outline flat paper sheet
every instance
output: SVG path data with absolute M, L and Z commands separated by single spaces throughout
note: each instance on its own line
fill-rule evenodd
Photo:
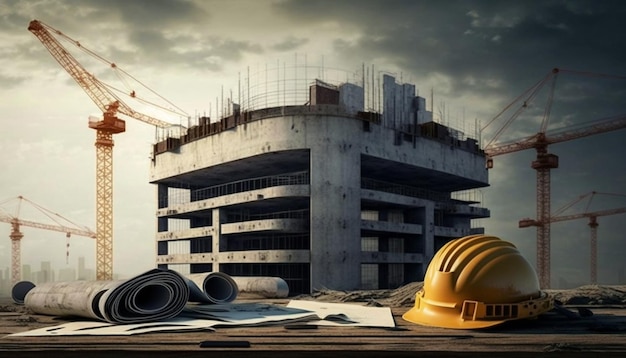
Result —
M 308 324 L 316 325 L 335 326 L 374 327 L 385 327 L 390 328 L 395 327 L 395 323 L 390 307 L 371 307 L 353 304 L 321 302 L 302 300 L 291 300 L 286 307 L 302 309 L 314 312 L 321 319 L 318 321 L 309 321 Z M 337 319 L 344 317 L 346 319 Z
M 396 327 L 390 309 L 386 307 L 371 307 L 340 303 L 332 303 L 298 300 L 292 300 L 285 306 L 271 304 L 253 303 L 239 303 L 200 305 L 188 305 L 179 316 L 166 321 L 130 324 L 115 324 L 93 321 L 83 321 L 66 323 L 56 326 L 42 328 L 8 335 L 12 337 L 25 336 L 66 336 L 89 335 L 123 336 L 155 332 L 170 332 L 196 330 L 212 330 L 219 326 L 249 326 L 285 324 L 295 322 L 303 322 L 316 325 L 351 327 Z

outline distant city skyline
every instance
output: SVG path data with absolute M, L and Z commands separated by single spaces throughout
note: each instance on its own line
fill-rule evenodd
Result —
M 86 265 L 86 258 L 82 256 L 77 258 L 76 265 L 72 266 L 58 268 L 52 265 L 50 261 L 43 261 L 39 262 L 38 268 L 33 265 L 27 264 L 22 265 L 22 276 L 20 281 L 28 281 L 34 283 L 35 285 L 46 282 L 67 281 L 86 280 L 88 281 L 95 280 L 95 268 L 91 266 Z M 11 267 L 4 267 L 0 273 L 0 295 L 10 296 L 12 287 L 11 278 L 12 278 Z

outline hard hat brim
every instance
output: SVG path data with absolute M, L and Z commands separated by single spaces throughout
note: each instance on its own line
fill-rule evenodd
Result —
M 455 304 L 451 305 L 437 305 L 421 297 L 423 291 L 419 291 L 416 295 L 416 303 L 414 307 L 401 316 L 403 319 L 409 322 L 426 326 L 455 329 L 481 329 L 496 326 L 508 321 L 523 319 L 533 319 L 553 308 L 553 298 L 544 291 L 540 291 L 540 296 L 529 300 L 516 303 L 504 304 L 486 304 L 481 302 L 471 301 L 465 301 L 463 305 L 459 306 Z M 481 314 L 477 312 L 486 312 L 485 308 L 490 305 L 503 307 L 509 305 L 508 313 L 498 317 L 490 314 Z M 473 308 L 474 314 L 465 315 L 462 308 L 465 307 L 465 303 L 469 303 Z
M 470 320 L 462 320 L 458 314 L 445 314 L 429 312 L 414 307 L 402 315 L 403 319 L 409 322 L 425 326 L 441 328 L 456 329 L 482 329 L 492 327 L 506 322 L 508 320 L 484 320 L 480 321 Z

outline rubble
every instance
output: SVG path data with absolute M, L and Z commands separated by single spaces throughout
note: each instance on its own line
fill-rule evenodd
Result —
M 379 290 L 369 290 L 341 291 L 326 289 L 316 290 L 310 295 L 304 295 L 298 296 L 298 299 L 307 300 L 305 299 L 327 302 L 363 302 L 369 305 L 377 306 L 400 307 L 409 307 L 414 305 L 416 292 L 423 287 L 423 282 L 413 282 L 395 289 Z M 544 290 L 563 305 L 626 305 L 626 285 L 586 285 L 573 289 L 564 289 L 560 290 L 554 289 Z
M 414 302 L 416 292 L 423 287 L 423 282 L 413 282 L 395 289 L 364 290 L 342 291 L 326 289 L 316 290 L 311 295 L 300 295 L 296 299 L 307 300 L 314 300 L 324 302 L 363 302 L 371 306 L 382 306 L 395 307 L 412 306 Z
M 565 305 L 626 305 L 626 285 L 585 285 L 575 289 L 559 290 L 550 289 L 545 291 L 553 296 L 558 301 Z

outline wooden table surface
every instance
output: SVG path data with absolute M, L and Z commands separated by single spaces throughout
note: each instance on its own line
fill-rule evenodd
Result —
M 246 327 L 217 327 L 214 332 L 208 331 L 155 333 L 127 336 L 6 337 L 10 334 L 42 327 L 57 325 L 68 321 L 56 317 L 30 314 L 21 306 L 5 302 L 0 313 L 0 357 L 148 357 L 206 357 L 212 354 L 218 354 L 222 357 L 328 357 L 332 356 L 361 358 L 386 356 L 403 357 L 420 357 L 443 356 L 449 357 L 476 356 L 487 352 L 491 355 L 513 357 L 534 357 L 546 355 L 552 357 L 626 357 L 626 306 L 598 306 L 588 307 L 594 314 L 589 317 L 568 317 L 553 311 L 531 321 L 517 321 L 487 330 L 453 330 L 419 326 L 403 320 L 400 316 L 411 307 L 392 307 L 396 328 L 335 327 L 319 326 L 307 329 L 282 325 Z M 242 342 L 250 347 L 219 347 L 219 345 L 234 345 Z M 286 304 L 289 300 L 273 300 L 274 304 Z M 214 347 L 199 347 L 202 341 Z M 578 312 L 573 307 L 569 307 L 571 312 Z

